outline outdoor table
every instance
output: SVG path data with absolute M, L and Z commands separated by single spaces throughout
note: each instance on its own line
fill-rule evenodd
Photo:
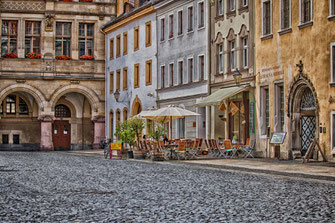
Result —
M 167 144 L 163 146 L 169 149 L 170 149 L 170 159 L 172 159 L 172 156 L 174 149 L 178 147 L 178 145 L 176 144 Z

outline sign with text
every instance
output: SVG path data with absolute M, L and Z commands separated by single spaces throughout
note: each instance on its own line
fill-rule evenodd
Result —
M 284 141 L 286 136 L 286 132 L 273 132 L 271 136 L 270 143 L 271 144 L 283 144 Z
M 110 149 L 113 150 L 121 150 L 122 148 L 122 144 L 120 143 L 111 143 L 110 145 Z

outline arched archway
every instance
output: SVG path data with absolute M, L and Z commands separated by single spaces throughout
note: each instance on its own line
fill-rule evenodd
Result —
M 138 114 L 142 111 L 142 103 L 140 99 L 139 99 L 137 95 L 136 96 L 132 104 L 132 106 L 131 115 L 134 116 Z
M 317 126 L 319 125 L 319 108 L 318 104 L 317 95 L 312 83 L 306 76 L 301 73 L 292 81 L 290 86 L 290 90 L 288 98 L 288 111 L 287 113 L 291 120 L 289 124 L 290 126 L 289 136 L 291 137 L 291 148 L 294 155 L 300 152 L 299 156 L 300 155 L 304 156 L 308 149 L 311 143 L 314 138 L 319 138 L 319 134 Z

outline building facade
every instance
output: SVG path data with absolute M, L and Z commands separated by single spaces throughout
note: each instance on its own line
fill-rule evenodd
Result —
M 106 118 L 108 121 L 106 128 L 106 136 L 113 139 L 118 122 L 126 120 L 131 116 L 137 115 L 142 111 L 156 106 L 156 99 L 157 77 L 156 72 L 157 68 L 156 21 L 156 14 L 151 2 L 141 1 L 135 1 L 134 3 L 126 2 L 124 3 L 120 1 L 118 4 L 123 4 L 123 7 L 118 5 L 118 9 L 124 9 L 123 13 L 118 17 L 103 26 L 102 29 L 105 34 L 106 42 Z
M 212 2 L 210 9 L 211 15 L 211 40 L 210 44 L 211 50 L 211 57 L 210 95 L 198 103 L 197 106 L 205 107 L 210 115 L 210 133 L 208 137 L 218 139 L 230 139 L 237 143 L 245 144 L 248 138 L 254 138 L 254 123 L 253 112 L 255 99 L 254 98 L 254 49 L 253 4 L 253 0 L 236 0 L 228 1 L 218 0 Z M 236 72 L 242 76 L 240 81 L 237 86 L 233 76 Z
M 206 125 L 208 130 L 208 126 L 206 120 L 206 112 L 205 108 L 194 108 L 196 101 L 202 97 L 207 96 L 208 92 L 209 64 L 209 51 L 208 47 L 209 33 L 209 20 L 208 1 L 199 0 L 175 1 L 167 0 L 165 1 L 159 1 L 155 6 L 157 13 L 157 76 L 157 82 L 158 105 L 160 108 L 172 105 L 181 107 L 191 111 L 197 112 L 201 116 L 193 117 L 187 117 L 183 119 L 178 119 L 172 122 L 172 135 L 168 138 L 202 138 L 206 137 Z M 170 129 L 168 125 L 166 129 Z
M 319 1 L 313 0 L 283 1 L 262 0 L 255 2 L 255 31 L 257 88 L 257 134 L 258 148 L 262 148 L 263 156 L 274 157 L 274 148 L 268 145 L 269 132 L 287 132 L 286 140 L 280 147 L 280 157 L 286 159 L 298 158 L 305 155 L 314 137 L 328 158 L 333 157 L 335 143 L 334 130 L 334 117 L 335 111 L 334 97 L 335 91 L 334 86 L 335 42 L 335 33 L 332 31 L 335 25 L 335 2 L 331 0 Z
M 83 149 L 98 145 L 99 141 L 104 137 L 104 118 L 105 108 L 104 73 L 105 67 L 104 36 L 98 28 L 115 16 L 115 0 L 85 1 L 78 0 L 68 1 L 44 0 L 22 1 L 2 0 L 0 4 L 1 16 L 1 40 L 0 79 L 0 150 L 42 150 L 65 149 Z

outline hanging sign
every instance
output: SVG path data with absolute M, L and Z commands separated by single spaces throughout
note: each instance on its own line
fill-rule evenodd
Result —
M 221 105 L 220 103 L 219 110 L 222 111 L 226 110 L 226 107 L 224 103 L 222 103 Z
M 249 101 L 249 133 L 251 134 L 255 134 L 255 101 Z
M 233 117 L 239 110 L 239 109 L 232 101 L 230 104 L 230 114 L 231 112 Z

